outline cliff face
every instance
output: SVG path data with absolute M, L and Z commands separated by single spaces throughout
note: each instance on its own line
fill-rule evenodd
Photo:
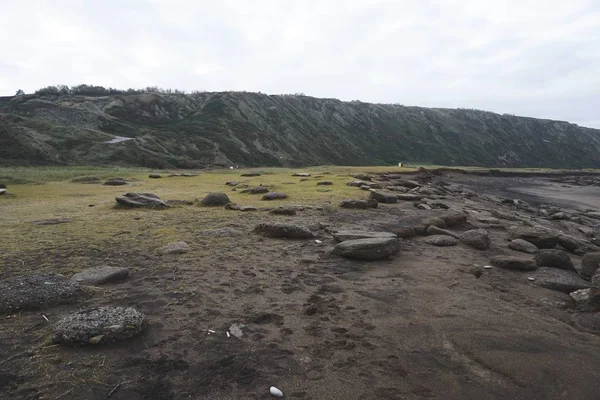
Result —
M 476 165 L 498 167 L 600 168 L 600 130 L 585 128 L 565 122 L 501 115 L 476 110 L 434 109 L 320 99 L 303 96 L 272 96 L 253 93 L 220 92 L 189 95 L 153 93 L 100 96 L 20 96 L 0 99 L 0 165 L 107 164 L 135 165 L 156 168 L 189 168 L 219 165 L 262 166 L 291 166 L 329 164 L 352 165 L 385 165 L 405 161 L 444 165 Z M 118 143 L 107 144 L 115 135 L 135 138 Z

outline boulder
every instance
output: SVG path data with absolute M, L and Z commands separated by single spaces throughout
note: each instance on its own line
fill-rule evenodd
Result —
M 404 193 L 400 193 L 396 195 L 398 200 L 409 201 L 420 201 L 422 198 L 422 196 L 415 194 Z
M 119 206 L 126 208 L 156 208 L 161 209 L 169 206 L 156 195 L 151 193 L 128 193 L 121 196 L 116 196 L 116 201 Z
M 588 252 L 599 251 L 600 250 L 593 245 L 583 240 L 573 236 L 562 234 L 558 236 L 558 244 L 565 249 L 570 252 L 577 255 L 582 255 Z
M 348 240 L 340 243 L 332 250 L 332 254 L 351 259 L 359 260 L 372 261 L 386 259 L 399 252 L 400 248 L 399 240 L 394 238 L 368 238 L 366 239 Z
M 201 206 L 209 207 L 218 206 L 224 206 L 231 202 L 227 194 L 223 193 L 208 193 L 200 202 Z
M 0 189 L 6 189 L 7 188 L 5 184 L 1 184 L 0 182 Z
M 333 182 L 329 181 L 319 181 L 318 183 L 317 181 L 317 186 L 328 186 L 333 185 Z
M 508 247 L 513 250 L 525 253 L 534 254 L 538 252 L 539 250 L 535 245 L 525 240 L 521 239 L 514 239 L 516 240 L 512 240 L 509 244 Z
M 254 228 L 254 232 L 263 236 L 274 238 L 310 239 L 314 237 L 314 235 L 307 227 L 298 225 L 281 223 L 261 223 Z
M 273 200 L 280 200 L 285 199 L 289 196 L 287 194 L 279 192 L 269 192 L 265 194 L 264 194 L 262 198 L 262 200 L 270 201 Z
M 159 174 L 151 174 L 150 173 L 149 178 L 154 179 L 158 179 L 163 177 Z
M 375 200 L 380 203 L 395 203 L 399 200 L 396 194 L 388 192 L 374 190 L 370 192 L 370 198 Z
M 550 267 L 555 268 L 575 271 L 575 268 L 569 256 L 565 251 L 554 249 L 541 249 L 535 256 L 535 262 L 538 267 Z
M 583 257 L 581 261 L 581 268 L 580 273 L 583 277 L 590 278 L 600 269 L 600 251 L 598 252 L 594 252 L 586 253 Z
M 488 248 L 491 242 L 487 231 L 482 229 L 477 229 L 473 230 L 470 230 L 463 233 L 459 236 L 459 240 L 463 243 L 468 245 L 476 249 L 480 250 L 484 250 Z
M 104 185 L 113 186 L 118 186 L 127 185 L 127 182 L 124 180 L 120 178 L 115 178 L 113 179 L 109 179 L 108 181 L 104 182 Z
M 133 308 L 111 307 L 98 307 L 74 313 L 58 321 L 54 327 L 52 341 L 57 344 L 60 343 L 72 345 L 99 344 L 114 342 L 128 339 L 140 333 L 144 328 L 146 321 L 145 316 L 141 313 Z
M 533 244 L 540 249 L 553 249 L 558 243 L 558 236 L 543 230 L 528 227 L 512 226 L 507 229 L 508 236 L 508 240 L 520 239 L 525 240 Z
M 433 235 L 428 237 L 425 241 L 427 244 L 436 246 L 441 247 L 453 246 L 457 245 L 458 241 L 455 237 L 446 235 Z
M 166 245 L 162 247 L 159 251 L 160 253 L 164 255 L 175 254 L 183 254 L 189 252 L 191 249 L 189 245 L 186 242 L 180 241 L 176 242 L 173 242 Z
M 275 215 L 284 215 L 291 216 L 296 215 L 296 208 L 292 207 L 280 207 L 270 211 L 269 213 Z
M 461 226 L 467 222 L 467 214 L 460 211 L 456 211 L 448 210 L 438 215 L 438 217 L 445 223 L 445 227 L 449 228 L 457 226 Z
M 26 276 L 0 281 L 0 314 L 10 313 L 22 310 L 31 310 L 40 309 L 66 303 L 74 303 L 83 298 L 88 297 L 89 293 L 85 288 L 61 275 L 53 274 L 44 274 L 38 275 Z
M 527 271 L 536 270 L 537 266 L 534 260 L 530 258 L 519 257 L 511 256 L 496 256 L 491 259 L 491 264 L 496 267 L 506 269 L 516 270 L 521 271 Z
M 375 200 L 371 199 L 367 200 L 342 200 L 339 205 L 341 208 L 356 209 L 362 209 L 377 208 L 378 204 L 379 203 Z
M 590 287 L 590 282 L 583 279 L 575 272 L 561 269 L 545 267 L 541 267 L 536 270 L 534 277 L 536 277 L 535 284 L 548 289 L 560 291 L 568 294 L 580 289 L 585 289 Z
M 125 280 L 129 275 L 130 271 L 128 268 L 122 267 L 101 266 L 99 267 L 85 269 L 85 270 L 72 276 L 71 281 L 84 285 L 101 285 L 101 284 L 117 282 Z
M 397 235 L 393 233 L 389 232 L 376 232 L 372 231 L 350 230 L 344 231 L 339 231 L 333 234 L 334 240 L 339 243 L 349 240 L 353 240 L 371 238 L 390 238 L 397 239 Z

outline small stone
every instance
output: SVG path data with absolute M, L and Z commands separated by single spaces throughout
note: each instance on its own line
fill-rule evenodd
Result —
M 291 216 L 296 215 L 296 209 L 291 207 L 280 207 L 270 211 L 269 213 L 275 215 L 282 215 Z
M 295 173 L 291 176 L 300 177 L 308 177 L 311 175 L 308 173 Z
M 270 394 L 274 396 L 275 397 L 282 398 L 283 396 L 283 392 L 277 388 L 273 386 L 271 386 L 270 389 Z
M 581 261 L 581 267 L 580 274 L 588 279 L 592 277 L 596 272 L 596 271 L 600 269 L 600 252 L 593 252 L 589 253 L 586 253 L 583 257 Z
M 549 289 L 563 292 L 568 294 L 577 290 L 591 287 L 590 286 L 590 282 L 584 280 L 575 272 L 562 269 L 543 267 L 539 267 L 536 272 L 536 284 Z
M 189 245 L 185 242 L 181 241 L 177 242 L 173 242 L 168 244 L 160 249 L 160 253 L 164 255 L 177 254 L 183 254 L 189 252 L 191 249 Z
M 537 279 L 534 277 L 528 277 L 528 280 L 530 281 L 534 281 Z
M 113 179 L 109 179 L 108 181 L 104 182 L 104 185 L 111 186 L 118 186 L 127 185 L 127 182 L 124 180 L 119 178 L 115 178 Z
M 422 198 L 422 196 L 414 194 L 410 194 L 400 193 L 398 194 L 396 194 L 398 200 L 407 201 L 420 201 Z
M 431 210 L 432 208 L 428 205 L 424 203 L 421 203 L 416 205 L 416 208 L 424 210 Z
M 533 244 L 537 247 L 541 249 L 551 249 L 555 247 L 558 243 L 558 236 L 552 234 L 540 229 L 526 227 L 511 226 L 507 230 L 509 240 L 522 239 L 527 241 Z
M 225 183 L 228 186 L 233 186 L 231 187 L 239 185 L 239 182 L 235 181 L 229 181 Z
M 482 267 L 485 269 L 490 269 L 493 267 L 489 265 L 486 265 Z

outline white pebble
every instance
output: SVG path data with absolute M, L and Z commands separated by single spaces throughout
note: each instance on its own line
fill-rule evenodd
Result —
M 230 338 L 230 334 L 228 330 L 226 333 L 227 338 Z
M 485 269 L 490 269 L 493 267 L 491 266 L 487 265 L 482 267 Z
M 320 244 L 324 243 L 320 240 L 315 240 L 315 243 Z
M 528 277 L 528 280 L 530 281 L 534 281 L 537 279 L 534 277 Z
M 281 398 L 283 397 L 283 392 L 277 388 L 273 386 L 271 386 L 270 389 L 270 394 L 276 397 Z

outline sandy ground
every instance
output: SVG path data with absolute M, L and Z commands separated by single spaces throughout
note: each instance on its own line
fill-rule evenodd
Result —
M 598 399 L 600 391 L 600 336 L 574 328 L 568 295 L 535 286 L 526 273 L 483 268 L 495 254 L 517 254 L 507 248 L 505 228 L 516 222 L 502 220 L 502 227 L 488 227 L 493 245 L 483 252 L 463 245 L 443 249 L 425 244 L 425 236 L 402 240 L 402 252 L 390 260 L 375 262 L 351 261 L 328 254 L 335 243 L 326 230 L 315 230 L 322 243 L 264 238 L 249 233 L 259 220 L 276 220 L 337 229 L 369 229 L 410 218 L 433 216 L 442 210 L 416 210 L 410 201 L 362 211 L 326 208 L 322 211 L 303 211 L 292 217 L 234 213 L 219 225 L 240 231 L 240 236 L 206 238 L 191 209 L 188 220 L 177 222 L 192 250 L 189 254 L 164 256 L 130 247 L 125 239 L 113 242 L 112 248 L 58 248 L 52 255 L 42 251 L 3 255 L 5 277 L 23 274 L 22 266 L 52 261 L 58 266 L 65 257 L 85 259 L 88 264 L 112 263 L 132 268 L 132 277 L 124 283 L 104 286 L 96 296 L 83 305 L 61 306 L 42 311 L 52 321 L 81 307 L 104 305 L 132 306 L 147 314 L 150 322 L 143 334 L 126 342 L 100 347 L 50 346 L 23 354 L 48 335 L 49 324 L 40 324 L 40 312 L 25 312 L 3 318 L 0 327 L 0 397 L 15 399 L 104 399 L 116 388 L 110 399 L 269 399 L 268 386 L 278 386 L 290 399 Z M 537 199 L 571 208 L 598 208 L 599 188 L 566 188 L 500 178 L 458 177 L 441 178 L 476 189 L 480 197 L 439 199 L 454 209 L 516 211 L 489 198 L 503 194 Z M 576 234 L 576 225 L 540 220 L 544 224 Z M 225 335 L 232 324 L 243 324 L 241 339 Z M 357 188 L 356 198 L 366 196 Z M 469 226 L 454 229 L 458 234 Z M 572 255 L 575 265 L 581 258 Z

